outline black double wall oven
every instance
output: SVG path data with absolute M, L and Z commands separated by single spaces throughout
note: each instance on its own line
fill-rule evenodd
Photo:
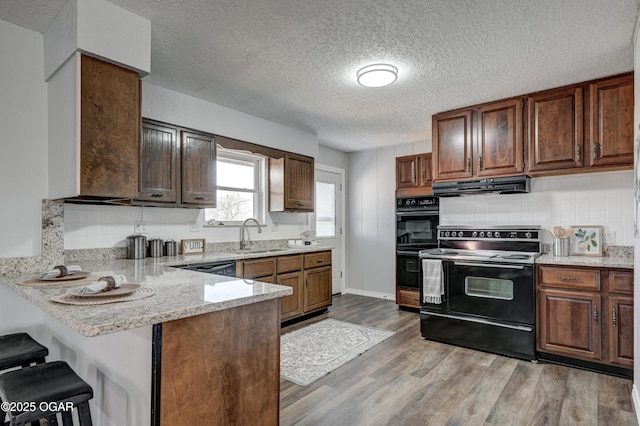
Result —
M 398 288 L 415 291 L 419 291 L 421 283 L 421 273 L 419 253 L 421 250 L 438 247 L 437 230 L 439 222 L 439 199 L 431 196 L 420 196 L 418 197 L 397 197 L 396 202 L 396 283 Z

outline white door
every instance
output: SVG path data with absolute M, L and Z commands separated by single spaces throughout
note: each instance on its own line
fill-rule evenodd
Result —
M 321 245 L 333 247 L 332 254 L 332 271 L 333 275 L 332 286 L 332 294 L 342 293 L 344 286 L 343 280 L 344 262 L 344 246 L 343 219 L 343 192 L 344 170 L 322 165 L 316 165 L 315 176 L 316 184 L 315 191 L 316 196 L 315 205 L 315 220 L 316 238 Z

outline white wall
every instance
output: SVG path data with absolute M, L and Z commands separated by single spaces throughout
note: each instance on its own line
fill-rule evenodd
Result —
M 634 37 L 634 108 L 634 129 L 636 129 L 634 152 L 634 183 L 635 191 L 633 200 L 635 219 L 634 248 L 634 295 L 640 295 L 640 203 L 640 101 L 640 59 L 640 17 L 637 18 Z M 635 411 L 639 424 L 640 422 L 640 392 L 638 388 L 640 385 L 640 309 L 634 309 L 634 384 L 632 393 Z
M 347 222 L 346 231 L 347 239 L 346 292 L 385 298 L 395 299 L 395 157 L 430 152 L 431 142 L 426 140 L 385 148 L 349 153 L 347 157 L 348 161 L 347 202 Z
M 0 210 L 0 258 L 39 256 L 41 252 L 41 202 L 47 195 L 47 88 L 43 76 L 43 44 L 42 35 L 37 33 L 0 20 L 0 57 L 2 61 L 0 68 L 0 126 L 2 138 L 0 145 L 0 195 L 3 201 Z
M 604 244 L 630 246 L 634 244 L 634 222 L 633 171 L 620 171 L 618 172 L 594 173 L 564 176 L 533 178 L 531 184 L 531 194 L 476 195 L 456 198 L 443 198 L 440 205 L 441 225 L 539 225 L 546 229 L 558 225 L 568 227 L 572 225 L 604 225 Z M 551 244 L 551 237 L 543 232 L 543 243 Z
M 347 154 L 344 152 L 323 145 L 319 145 L 319 149 L 318 156 L 315 160 L 316 164 L 321 164 L 333 167 L 340 169 L 346 170 L 347 166 Z

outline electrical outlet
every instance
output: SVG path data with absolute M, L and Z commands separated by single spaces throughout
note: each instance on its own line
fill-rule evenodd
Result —
M 190 232 L 199 232 L 201 231 L 201 227 L 199 222 L 197 221 L 191 221 L 189 222 L 190 228 Z
M 146 234 L 147 232 L 147 223 L 144 221 L 137 221 L 135 222 L 134 223 L 134 232 L 137 233 L 142 234 Z

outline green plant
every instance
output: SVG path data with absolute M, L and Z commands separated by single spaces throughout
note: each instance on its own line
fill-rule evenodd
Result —
M 581 250 L 591 251 L 592 246 L 595 249 L 598 245 L 598 243 L 595 238 L 596 238 L 596 232 L 588 233 L 586 229 L 577 229 L 574 235 L 580 240 L 578 243 L 578 248 Z

